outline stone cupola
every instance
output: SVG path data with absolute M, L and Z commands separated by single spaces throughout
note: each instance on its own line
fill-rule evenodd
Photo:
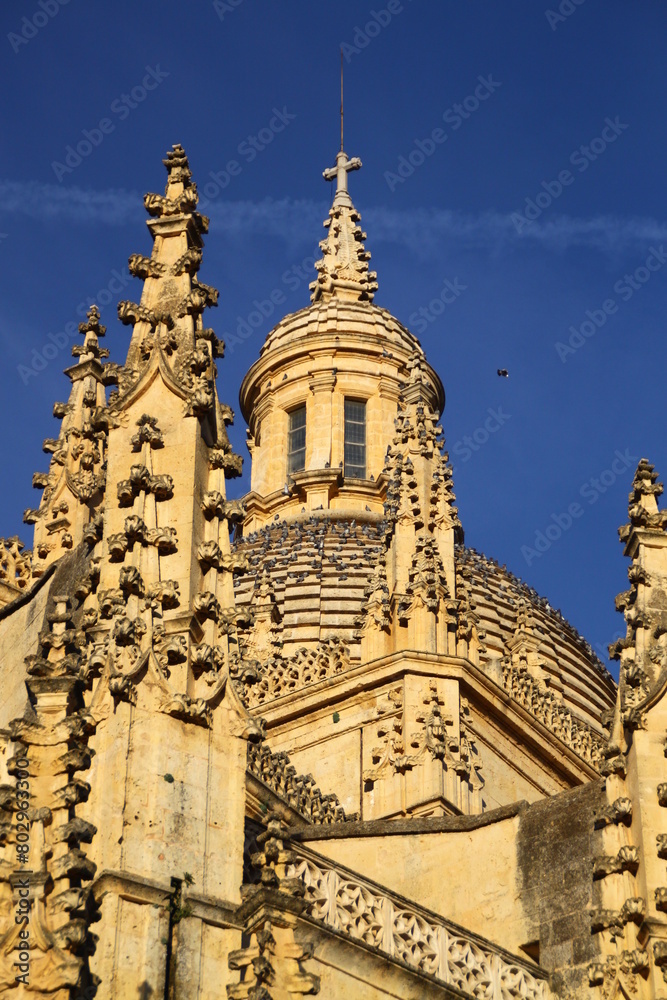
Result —
M 419 394 L 425 404 L 438 415 L 444 409 L 444 391 L 440 379 L 426 361 L 418 340 L 390 313 L 372 303 L 378 282 L 368 265 L 370 254 L 364 247 L 366 236 L 347 188 L 348 173 L 362 167 L 359 158 L 349 159 L 341 148 L 334 167 L 324 171 L 325 180 L 336 180 L 337 190 L 325 225 L 327 236 L 320 244 L 322 257 L 316 264 L 317 278 L 311 285 L 311 305 L 284 318 L 269 334 L 256 361 L 246 375 L 240 391 L 240 406 L 249 426 L 248 445 L 252 459 L 251 491 L 245 499 L 247 514 L 244 529 L 247 533 L 280 516 L 289 519 L 316 510 L 382 515 L 386 491 L 383 474 L 387 451 L 393 441 L 400 396 L 410 380 L 410 371 L 417 362 L 420 369 Z

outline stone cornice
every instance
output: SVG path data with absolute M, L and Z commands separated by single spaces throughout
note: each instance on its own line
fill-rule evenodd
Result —
M 323 469 L 293 474 L 289 477 L 292 485 L 288 496 L 281 490 L 264 496 L 252 491 L 243 497 L 246 523 L 255 515 L 268 521 L 278 512 L 283 519 L 290 521 L 306 520 L 316 513 L 318 517 L 326 517 L 336 520 L 356 519 L 360 523 L 367 521 L 381 521 L 386 516 L 379 511 L 360 510 L 352 501 L 383 503 L 386 497 L 387 478 L 381 473 L 375 481 L 344 478 L 341 469 Z M 307 488 L 328 483 L 331 496 L 336 498 L 338 506 L 333 509 L 318 511 L 300 509 L 305 505 Z M 347 497 L 350 501 L 350 506 L 343 506 Z
M 179 214 L 148 219 L 146 223 L 153 237 L 170 235 L 187 232 L 195 246 L 199 247 L 203 247 L 203 241 L 201 237 L 199 228 L 194 217 L 190 215 Z
M 667 535 L 662 528 L 638 527 L 632 526 L 626 543 L 623 552 L 624 556 L 631 558 L 635 558 L 638 552 L 640 545 L 650 548 L 667 548 Z
M 501 717 L 503 731 L 522 737 L 520 742 L 537 751 L 557 773 L 574 774 L 585 780 L 597 779 L 598 772 L 555 735 L 538 719 L 519 704 L 481 669 L 468 660 L 459 658 L 410 650 L 398 652 L 371 662 L 357 665 L 345 672 L 314 683 L 261 706 L 261 713 L 269 728 L 280 732 L 295 720 L 304 716 L 330 713 L 333 705 L 340 704 L 350 696 L 358 696 L 360 690 L 371 690 L 402 678 L 406 674 L 419 674 L 429 678 L 438 677 L 458 680 L 462 686 L 462 694 L 482 705 L 485 714 L 491 718 Z
M 190 888 L 184 885 L 182 892 L 182 901 L 190 911 L 189 917 L 201 920 L 208 925 L 223 928 L 240 928 L 241 925 L 237 916 L 237 906 L 231 902 L 193 892 Z
M 359 511 L 347 508 L 335 508 L 316 512 L 318 518 L 331 521 L 349 522 L 350 518 L 355 518 L 358 523 L 378 523 L 384 521 L 385 517 L 383 513 L 370 511 Z M 284 499 L 284 495 L 280 493 L 272 494 L 266 498 L 254 493 L 249 493 L 242 499 L 247 511 L 249 507 L 253 511 L 258 511 L 262 513 L 271 513 L 271 508 L 265 505 L 264 501 Z M 291 522 L 308 521 L 314 516 L 314 511 L 303 511 L 288 510 L 284 511 L 285 519 Z M 344 493 L 344 486 L 340 493 Z
M 307 489 L 313 485 L 328 484 L 331 486 L 342 482 L 342 472 L 338 469 L 325 469 L 308 470 L 292 473 L 290 477 L 298 490 Z
M 133 902 L 167 905 L 172 891 L 170 883 L 163 883 L 129 872 L 107 869 L 100 872 L 90 885 L 97 901 L 101 901 L 106 894 L 110 893 Z
M 378 380 L 378 388 L 381 397 L 390 399 L 394 401 L 398 400 L 400 393 L 400 386 L 393 380 L 384 375 L 381 375 Z
M 481 814 L 467 815 L 418 817 L 372 820 L 352 820 L 344 823 L 325 826 L 301 826 L 291 832 L 291 841 L 298 843 L 357 838 L 434 834 L 449 833 L 464 833 L 511 819 L 519 815 L 529 807 L 529 803 L 523 799 L 511 804 L 500 807 Z
M 96 900 L 100 902 L 104 896 L 110 893 L 121 898 L 135 903 L 167 907 L 174 891 L 171 883 L 149 879 L 132 872 L 106 869 L 99 873 L 91 885 Z M 182 895 L 183 903 L 187 902 L 190 912 L 189 916 L 197 918 L 212 926 L 241 928 L 242 924 L 236 916 L 237 904 L 198 893 L 185 886 Z
M 255 408 L 254 418 L 257 423 L 261 424 L 265 418 L 272 410 L 275 402 L 274 395 L 274 388 L 262 390 L 261 396 L 257 400 Z
M 106 383 L 106 374 L 103 366 L 97 358 L 90 358 L 90 359 L 82 361 L 63 370 L 65 375 L 73 382 L 79 381 L 87 377 L 93 377 L 97 381 L 104 384 Z

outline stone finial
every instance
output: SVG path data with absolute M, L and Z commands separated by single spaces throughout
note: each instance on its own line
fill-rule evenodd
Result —
M 100 323 L 100 311 L 96 304 L 92 304 L 87 313 L 87 322 L 79 324 L 79 332 L 83 334 L 93 333 L 98 337 L 103 337 L 106 333 L 106 327 Z
M 167 151 L 166 158 L 162 161 L 168 173 L 168 182 L 165 194 L 169 194 L 168 188 L 171 183 L 182 183 L 184 186 L 190 183 L 192 175 L 187 156 L 183 147 L 180 143 L 172 145 L 171 149 Z
M 638 465 L 629 496 L 629 502 L 628 513 L 631 526 L 662 530 L 667 529 L 667 513 L 658 510 L 657 498 L 663 493 L 663 484 L 658 481 L 658 475 L 647 459 L 642 458 Z
M 639 461 L 633 482 L 633 489 L 629 496 L 630 502 L 641 502 L 641 497 L 656 497 L 662 495 L 664 488 L 662 484 L 658 482 L 658 474 L 655 472 L 654 467 L 647 459 L 643 458 Z
M 301 898 L 304 894 L 304 886 L 302 880 L 288 875 L 289 866 L 295 864 L 296 856 L 290 848 L 290 832 L 286 823 L 276 813 L 270 812 L 265 830 L 257 836 L 257 844 L 262 849 L 251 857 L 252 865 L 259 869 L 260 881 L 261 886 L 278 890 L 290 896 Z
M 315 264 L 318 275 L 317 280 L 310 284 L 312 302 L 327 301 L 333 296 L 350 301 L 372 301 L 377 288 L 376 273 L 369 270 L 370 253 L 363 247 L 366 235 L 358 224 L 361 217 L 355 209 L 347 188 L 347 174 L 362 167 L 359 158 L 349 159 L 342 148 L 336 159 L 336 166 L 323 171 L 323 175 L 326 180 L 336 179 L 337 189 L 329 215 L 323 226 L 328 229 L 328 235 L 319 245 L 324 256 Z
M 187 156 L 181 144 L 174 144 L 163 161 L 168 173 L 168 177 L 164 196 L 151 193 L 144 196 L 144 204 L 150 215 L 159 218 L 184 214 L 194 217 L 198 231 L 205 233 L 208 229 L 208 219 L 195 212 L 198 201 L 197 186 L 191 180 L 192 176 Z
M 72 349 L 72 355 L 79 358 L 79 363 L 93 359 L 101 360 L 109 357 L 109 350 L 99 347 L 99 338 L 105 336 L 107 327 L 100 323 L 100 315 L 99 308 L 93 303 L 87 313 L 87 321 L 79 324 L 79 332 L 84 335 L 84 345 L 75 345 Z

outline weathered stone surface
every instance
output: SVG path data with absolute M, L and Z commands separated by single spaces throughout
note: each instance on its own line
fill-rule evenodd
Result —
M 518 889 L 521 908 L 529 917 L 533 931 L 532 940 L 539 941 L 539 963 L 553 974 L 552 987 L 557 995 L 585 993 L 588 987 L 588 967 L 598 953 L 598 947 L 591 935 L 590 912 L 593 902 L 592 872 L 595 855 L 600 850 L 601 836 L 595 829 L 595 817 L 604 809 L 604 791 L 599 780 L 582 788 L 534 804 L 521 815 L 517 839 Z

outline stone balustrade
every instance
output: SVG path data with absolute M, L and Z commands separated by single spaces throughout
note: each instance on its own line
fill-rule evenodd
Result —
M 300 848 L 298 860 L 288 869 L 288 875 L 301 878 L 306 888 L 307 915 L 374 948 L 398 961 L 451 985 L 480 1000 L 547 1000 L 550 992 L 543 972 L 527 962 L 510 955 L 426 910 L 396 896 L 387 894 L 384 889 L 340 867 L 325 867 L 319 857 L 301 856 Z

